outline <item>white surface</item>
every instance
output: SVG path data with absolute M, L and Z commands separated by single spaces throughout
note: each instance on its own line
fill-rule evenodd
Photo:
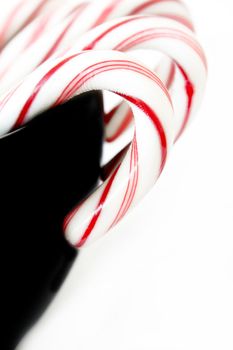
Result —
M 232 40 L 233 36 L 232 14 L 233 8 L 231 0 L 216 1 L 210 0 L 186 0 L 193 14 L 199 37 L 205 47 L 209 64 L 209 79 L 205 100 L 195 121 L 174 149 L 163 175 L 154 189 L 134 212 L 110 234 L 104 239 L 87 249 L 82 251 L 68 279 L 54 302 L 40 321 L 18 349 L 23 350 L 110 350 L 216 350 L 233 350 L 233 191 L 233 125 L 232 88 L 233 66 Z

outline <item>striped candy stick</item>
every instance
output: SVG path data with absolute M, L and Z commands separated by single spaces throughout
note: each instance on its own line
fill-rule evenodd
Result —
M 173 110 L 170 98 L 166 89 L 162 83 L 152 71 L 129 59 L 127 55 L 112 51 L 91 52 L 87 51 L 48 61 L 30 75 L 0 103 L 1 118 L 0 123 L 0 133 L 4 134 L 28 121 L 43 110 L 50 108 L 86 91 L 100 89 L 109 90 L 123 97 L 131 106 L 134 114 L 135 122 L 135 128 L 134 137 L 130 146 L 119 165 L 112 171 L 109 177 L 90 197 L 71 213 L 65 222 L 66 236 L 70 243 L 78 247 L 90 242 L 101 236 L 120 220 L 130 208 L 134 206 L 153 185 L 163 169 L 169 150 L 174 138 L 173 127 L 174 123 Z
M 72 47 L 75 43 L 78 36 L 98 24 L 110 18 L 116 18 L 123 15 L 127 15 L 135 12 L 151 11 L 151 15 L 157 13 L 161 16 L 173 16 L 178 21 L 188 23 L 192 26 L 187 10 L 181 2 L 164 0 L 154 1 L 153 7 L 145 1 L 123 0 L 107 0 L 90 3 L 74 1 L 65 5 L 58 4 L 57 15 L 52 16 L 47 13 L 39 18 L 15 38 L 2 53 L 0 60 L 0 80 L 1 78 L 0 92 L 3 92 L 13 84 L 17 82 L 26 75 L 47 59 L 68 47 Z M 169 65 L 167 69 L 169 75 L 173 67 Z M 60 16 L 64 11 L 64 17 Z M 59 20 L 56 26 L 56 18 Z M 15 54 L 17 54 L 17 60 L 15 60 Z M 54 27 L 49 23 L 54 23 Z M 142 6 L 143 4 L 148 6 Z

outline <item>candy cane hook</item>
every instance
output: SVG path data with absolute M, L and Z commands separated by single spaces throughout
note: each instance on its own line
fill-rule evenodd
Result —
M 134 113 L 135 131 L 132 143 L 121 162 L 106 181 L 84 202 L 74 211 L 65 224 L 66 236 L 70 243 L 78 247 L 90 242 L 101 236 L 123 217 L 127 211 L 137 203 L 151 187 L 155 183 L 163 168 L 173 140 L 174 121 L 172 104 L 166 88 L 153 72 L 129 58 L 124 54 L 112 51 L 106 52 L 85 51 L 47 62 L 29 76 L 14 90 L 3 98 L 0 104 L 0 134 L 6 133 L 16 126 L 22 125 L 43 110 L 50 108 L 86 91 L 99 89 L 112 91 L 122 96 L 130 105 Z

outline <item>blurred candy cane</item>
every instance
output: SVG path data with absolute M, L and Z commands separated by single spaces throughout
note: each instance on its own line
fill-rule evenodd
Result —
M 63 4 L 60 0 L 56 3 L 51 0 L 47 0 L 46 5 L 34 19 L 20 31 L 17 34 L 3 49 L 0 56 L 0 93 L 4 92 L 7 88 L 16 83 L 28 73 L 30 73 L 35 67 L 41 63 L 37 58 L 37 49 L 46 51 L 46 47 L 41 39 L 44 35 L 45 41 L 49 39 L 54 27 L 59 26 L 61 35 L 57 35 L 57 38 L 46 54 L 47 57 L 51 56 L 60 44 L 73 21 L 77 19 L 79 15 L 88 4 L 87 2 L 75 0 L 75 4 L 71 3 L 71 0 Z M 28 53 L 29 54 L 24 57 L 24 53 Z M 41 61 L 46 60 L 45 56 Z
M 133 111 L 135 123 L 135 130 L 132 142 L 120 163 L 112 172 L 107 180 L 84 202 L 70 215 L 65 224 L 67 238 L 74 246 L 79 247 L 99 237 L 120 220 L 130 208 L 134 206 L 156 181 L 162 170 L 166 161 L 168 153 L 173 141 L 174 121 L 172 104 L 168 92 L 162 83 L 152 71 L 134 61 L 129 59 L 127 55 L 119 52 L 109 51 L 96 52 L 92 51 L 82 51 L 54 60 L 47 61 L 30 75 L 15 88 L 0 100 L 0 133 L 4 134 L 26 122 L 42 111 L 50 108 L 66 101 L 74 96 L 90 90 L 103 89 L 111 91 L 123 97 L 129 104 Z
M 8 2 L 4 1 L 4 11 L 1 11 L 0 16 L 0 50 L 4 47 L 8 41 L 10 39 L 20 30 L 34 19 L 40 12 L 46 4 L 47 0 L 12 0 Z
M 17 82 L 46 60 L 64 50 L 73 46 L 80 35 L 99 24 L 110 19 L 136 13 L 145 13 L 171 18 L 192 28 L 192 24 L 189 13 L 183 3 L 177 0 L 158 0 L 154 1 L 136 0 L 100 0 L 89 3 L 85 1 L 70 0 L 67 4 L 57 3 L 54 15 L 51 10 L 53 2 L 50 6 L 50 11 L 44 11 L 44 16 L 41 16 L 16 37 L 11 42 L 3 51 L 0 57 L 0 93 L 5 91 L 9 87 Z M 163 72 L 168 78 L 173 67 L 165 63 L 166 69 L 159 70 L 158 73 Z M 17 54 L 17 61 L 15 58 Z

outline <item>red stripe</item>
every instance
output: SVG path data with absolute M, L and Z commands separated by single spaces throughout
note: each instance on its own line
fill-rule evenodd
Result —
M 133 119 L 133 115 L 131 110 L 129 108 L 126 114 L 123 119 L 123 120 L 118 128 L 112 136 L 106 138 L 107 143 L 108 142 L 112 142 L 116 140 L 129 126 L 131 123 Z
M 46 4 L 47 0 L 42 0 L 31 14 L 29 18 L 27 19 L 23 25 L 23 27 L 25 27 L 39 14 L 45 4 Z
M 37 38 L 41 36 L 42 32 L 46 29 L 48 22 L 51 18 L 51 14 L 47 14 L 47 16 L 44 15 L 44 17 L 39 25 L 36 29 L 26 47 L 26 48 L 30 46 Z M 77 5 L 74 9 L 73 7 L 72 11 L 68 14 L 71 15 L 76 14 L 80 15 L 80 12 L 89 4 L 87 3 Z M 52 54 L 47 53 L 48 57 Z M 42 62 L 43 62 L 47 59 L 45 57 Z
M 46 28 L 49 20 L 50 20 L 50 16 L 46 15 L 48 16 L 45 16 L 36 28 L 32 34 L 29 40 L 25 46 L 24 49 L 25 50 L 31 45 L 41 36 L 43 32 Z
M 105 165 L 102 167 L 100 177 L 103 181 L 107 179 L 112 172 L 122 160 L 124 157 L 129 147 L 129 145 L 128 145 L 122 149 L 118 154 Z
M 63 224 L 63 232 L 65 232 L 69 223 L 74 217 L 77 213 L 81 207 L 83 203 L 82 201 L 76 208 L 75 206 L 75 209 L 70 212 L 65 218 Z
M 202 49 L 195 40 L 194 40 L 189 36 L 182 32 L 181 31 L 167 28 L 162 28 L 156 29 L 152 28 L 139 32 L 138 32 L 127 38 L 120 43 L 115 47 L 114 46 L 113 50 L 125 51 L 128 50 L 137 45 L 143 42 L 158 38 L 161 38 L 176 39 L 184 42 L 189 46 L 195 51 L 202 61 L 205 67 L 206 68 L 207 68 L 207 64 L 206 59 L 204 53 Z M 167 32 L 162 32 L 161 30 L 165 30 Z
M 186 18 L 181 16 L 176 15 L 167 13 L 162 13 L 164 14 L 156 14 L 156 16 L 170 19 L 174 20 L 182 24 L 192 31 L 194 32 L 194 27 L 192 22 Z
M 133 62 L 124 60 L 113 60 L 111 61 L 103 61 L 88 67 L 72 79 L 70 83 L 66 87 L 61 94 L 55 103 L 55 105 L 62 103 L 69 98 L 89 79 L 96 75 L 104 72 L 110 70 L 118 69 L 122 69 L 134 71 L 150 79 L 156 83 L 163 91 L 166 95 L 172 105 L 171 98 L 167 90 L 164 85 L 161 81 L 153 72 L 142 66 Z
M 3 26 L 2 27 L 0 34 L 0 49 L 4 46 L 5 42 L 4 42 L 6 38 L 7 32 L 10 27 L 12 22 L 13 22 L 15 17 L 19 11 L 22 6 L 23 6 L 23 2 L 21 1 L 13 10 L 7 18 Z
M 127 200 L 127 197 L 129 193 L 132 180 L 132 174 L 134 178 L 134 175 L 136 174 L 132 173 L 133 156 L 134 150 L 134 143 L 132 142 L 131 146 L 130 163 L 129 176 L 127 186 L 123 200 L 115 218 L 110 226 L 108 230 L 109 230 L 114 226 L 116 225 L 119 220 L 119 219 L 122 215 L 122 211 L 124 211 L 124 205 Z
M 133 161 L 133 166 L 131 170 L 131 171 L 133 174 L 132 184 L 130 193 L 128 198 L 127 201 L 123 201 L 122 206 L 122 210 L 120 214 L 115 222 L 112 226 L 116 225 L 125 215 L 129 209 L 131 205 L 135 195 L 137 187 L 138 181 L 138 172 L 139 174 L 138 167 L 138 154 L 137 147 L 136 132 L 132 143 Z
M 0 49 L 5 44 L 4 42 L 6 34 L 18 12 L 22 9 L 25 4 L 24 1 L 21 1 L 13 10 L 10 14 L 10 16 L 6 19 L 5 23 L 2 27 L 2 29 L 0 33 Z M 17 32 L 29 24 L 37 15 L 39 13 L 46 2 L 48 0 L 42 0 L 27 19 L 25 19 L 25 20 L 18 29 Z M 15 34 L 14 32 L 13 35 Z
M 95 226 L 100 215 L 102 211 L 109 193 L 110 191 L 114 180 L 120 167 L 120 165 L 119 165 L 109 179 L 105 188 L 102 194 L 98 204 L 96 208 L 93 216 L 88 226 L 79 242 L 76 245 L 77 249 L 78 248 L 82 247 L 90 235 Z
M 128 127 L 132 121 L 133 119 L 133 114 L 131 110 L 129 109 L 126 114 L 126 115 L 123 120 L 117 131 L 110 137 L 106 138 L 107 143 L 108 142 L 112 142 L 116 140 L 116 138 L 120 136 Z M 167 80 L 165 84 L 168 90 L 171 86 L 172 82 L 174 81 L 175 71 L 175 65 L 172 61 L 171 63 Z M 122 103 L 120 103 L 115 107 L 107 114 L 105 114 L 104 118 L 104 122 L 107 126 L 113 118 L 120 107 Z
M 128 127 L 132 121 L 133 119 L 133 114 L 131 110 L 129 109 L 125 117 L 117 131 L 110 137 L 106 138 L 106 141 L 111 142 L 115 141 L 117 137 L 119 137 Z M 169 73 L 165 86 L 167 87 L 168 91 L 173 81 L 174 81 L 175 71 L 175 65 L 172 61 L 170 66 Z M 121 103 L 115 107 L 107 114 L 105 114 L 104 119 L 105 126 L 106 125 L 110 123 L 110 122 L 114 117 L 118 109 L 120 108 L 121 104 Z
M 134 148 L 134 160 L 133 169 L 134 175 L 132 187 L 130 195 L 127 202 L 125 206 L 125 208 L 120 218 L 119 217 L 119 221 L 122 219 L 129 209 L 132 203 L 135 196 L 136 191 L 138 183 L 139 171 L 139 167 L 138 152 L 136 136 L 136 132 L 133 140 Z
M 122 25 L 126 24 L 133 21 L 140 19 L 140 17 L 132 17 L 134 18 L 129 18 L 122 20 L 124 21 L 119 22 L 106 30 L 103 32 L 89 44 L 84 47 L 83 50 L 90 50 L 94 49 L 94 48 L 100 40 L 102 40 L 105 36 L 121 26 Z M 143 17 L 142 15 L 141 19 L 145 19 L 144 15 Z
M 112 26 L 107 29 L 98 36 L 89 44 L 84 47 L 83 50 L 91 50 L 107 35 L 116 29 L 122 26 L 131 22 L 139 20 L 143 20 L 152 18 L 154 19 L 156 17 L 154 16 L 147 16 L 140 15 L 129 18 L 122 20 L 124 21 L 119 22 Z M 180 22 L 188 27 L 193 30 L 192 24 L 187 19 L 186 21 L 183 17 L 172 15 L 159 15 L 159 14 L 155 16 L 158 16 L 163 17 L 170 17 L 170 18 Z
M 168 91 L 171 86 L 174 80 L 175 74 L 175 65 L 173 61 L 170 66 L 170 68 L 169 75 L 165 84 L 165 86 L 167 87 Z
M 172 3 L 172 1 L 177 3 L 181 3 L 180 2 L 179 0 L 151 0 L 146 2 L 145 2 L 134 9 L 129 15 L 134 15 L 139 13 L 145 10 L 146 8 L 162 2 L 167 2 L 171 1 Z
M 115 133 L 111 136 L 106 138 L 107 143 L 108 142 L 112 142 L 116 140 L 128 127 L 132 121 L 133 119 L 133 114 L 131 110 L 129 109 L 121 124 Z M 175 72 L 175 64 L 173 63 L 171 63 L 169 73 L 165 86 L 169 89 L 171 85 L 174 80 Z M 113 118 L 118 109 L 120 108 L 121 104 L 120 104 L 115 107 L 107 114 L 105 115 L 104 119 L 105 125 L 109 124 L 109 123 Z
M 4 97 L 0 102 L 0 113 L 4 107 L 13 95 L 18 88 L 20 87 L 21 83 L 7 93 Z
M 87 7 L 89 4 L 89 2 L 84 2 L 82 3 L 77 5 L 72 8 L 70 12 L 69 12 L 67 16 L 71 15 L 75 13 L 77 12 L 75 11 L 79 11 L 82 10 L 83 5 L 85 7 Z
M 108 6 L 107 6 L 97 19 L 94 23 L 91 28 L 93 28 L 103 23 L 109 16 L 112 12 L 118 5 L 122 0 L 116 0 L 113 2 Z
M 20 51 L 17 55 L 19 56 L 20 55 L 32 45 L 37 39 L 41 37 L 42 33 L 44 32 L 47 27 L 48 22 L 50 18 L 50 16 L 47 16 L 47 19 L 46 17 L 44 18 L 43 19 L 35 29 L 25 46 L 21 48 L 21 53 Z M 4 77 L 14 63 L 15 58 L 14 56 L 12 60 L 12 57 L 7 64 L 3 72 L 0 73 L 0 80 Z
M 187 106 L 185 116 L 181 127 L 175 139 L 175 143 L 177 141 L 184 131 L 186 127 L 190 117 L 190 115 L 193 99 L 195 91 L 194 86 L 190 80 L 189 80 L 188 76 L 181 66 L 178 66 L 179 69 L 184 78 L 185 82 L 185 88 L 187 99 Z
M 81 86 L 94 76 L 100 74 L 100 73 L 104 73 L 108 71 L 122 69 L 128 70 L 141 74 L 146 77 L 150 79 L 151 79 L 151 77 L 145 74 L 141 69 L 132 67 L 129 70 L 129 66 L 113 65 L 112 66 L 108 66 L 106 70 L 106 66 L 100 67 L 88 73 L 78 80 L 73 87 L 69 89 L 67 93 L 65 90 L 65 94 L 61 97 L 63 98 L 59 98 L 55 104 L 56 105 L 62 103 L 72 97 L 75 93 L 77 91 L 81 88 Z M 169 98 L 168 96 L 170 103 L 170 95 Z
M 119 95 L 127 100 L 132 103 L 145 113 L 151 120 L 157 131 L 160 139 L 161 151 L 161 158 L 160 173 L 161 173 L 165 164 L 167 156 L 167 141 L 166 137 L 165 132 L 161 123 L 155 112 L 143 101 L 137 98 L 116 92 Z
M 119 104 L 113 108 L 110 112 L 105 114 L 104 117 L 104 122 L 105 124 L 109 124 L 110 122 L 113 118 L 116 112 L 120 106 L 122 104 Z
M 65 64 L 73 58 L 77 56 L 78 55 L 73 55 L 63 60 L 58 64 L 46 73 L 42 79 L 38 82 L 34 89 L 32 94 L 30 96 L 25 103 L 17 119 L 13 128 L 13 129 L 19 127 L 23 122 L 33 102 L 37 96 L 43 86 L 59 69 Z
M 77 19 L 77 18 L 84 9 L 86 8 L 87 4 L 81 4 L 78 10 L 80 11 L 75 12 L 73 17 L 60 34 L 50 49 L 42 60 L 40 64 L 41 64 L 51 57 L 58 48 L 65 36 L 73 24 Z

